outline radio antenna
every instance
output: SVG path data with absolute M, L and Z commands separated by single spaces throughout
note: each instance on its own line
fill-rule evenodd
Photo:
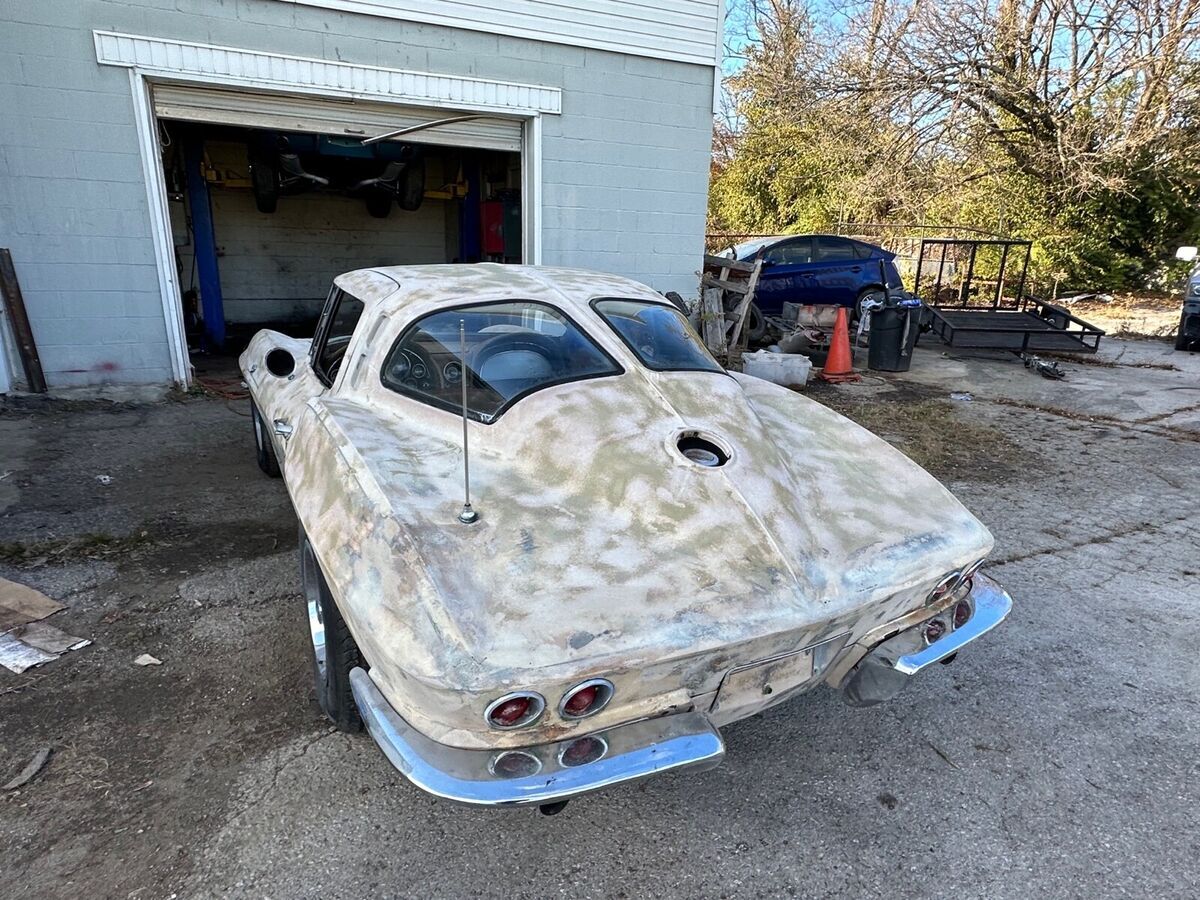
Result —
M 457 517 L 462 524 L 472 524 L 478 520 L 478 514 L 472 507 L 470 497 L 468 416 L 467 389 L 468 373 L 466 360 L 467 356 L 467 349 L 465 333 L 465 320 L 460 319 L 460 372 L 463 433 L 464 493 L 464 502 L 462 510 Z

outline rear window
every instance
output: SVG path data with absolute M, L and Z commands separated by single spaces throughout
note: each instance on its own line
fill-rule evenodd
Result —
M 593 301 L 592 306 L 645 366 L 653 370 L 666 371 L 703 371 L 724 372 L 679 310 L 654 302 L 608 298 Z
M 539 389 L 578 380 L 621 374 L 622 368 L 560 311 L 543 303 L 516 300 L 464 306 L 432 313 L 411 324 L 398 338 L 384 363 L 382 379 L 385 386 L 432 405 L 457 412 L 461 410 L 463 382 L 465 376 L 468 416 L 488 424 L 519 399 Z

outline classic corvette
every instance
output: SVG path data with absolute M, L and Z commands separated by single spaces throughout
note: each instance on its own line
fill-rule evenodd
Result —
M 484 806 L 537 805 L 552 813 L 576 795 L 661 772 L 714 766 L 725 753 L 719 728 L 825 684 L 858 706 L 889 699 L 919 671 L 945 661 L 1007 616 L 1012 600 L 978 568 L 993 545 L 989 532 L 932 477 L 880 439 L 811 399 L 717 365 L 677 307 L 646 286 L 615 276 L 578 270 L 484 264 L 375 268 L 338 276 L 311 341 L 262 330 L 241 355 L 260 467 L 282 475 L 300 523 L 300 554 L 318 700 L 341 729 L 366 728 L 395 767 L 422 789 L 445 798 Z

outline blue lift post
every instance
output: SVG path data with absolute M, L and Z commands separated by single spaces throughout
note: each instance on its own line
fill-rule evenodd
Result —
M 225 340 L 225 321 L 213 221 L 208 186 L 203 169 L 204 139 L 198 131 L 188 130 L 182 137 L 188 201 L 194 245 L 193 249 L 199 283 L 206 349 L 222 350 Z
M 460 216 L 459 220 L 460 232 L 459 261 L 466 263 L 474 263 L 482 261 L 482 214 L 480 205 L 482 200 L 482 168 L 478 158 L 471 155 L 464 163 L 465 174 L 468 186 L 466 193 L 460 203 Z

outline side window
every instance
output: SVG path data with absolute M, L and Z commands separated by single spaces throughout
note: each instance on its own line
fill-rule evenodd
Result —
M 363 302 L 336 288 L 328 301 L 315 337 L 311 360 L 314 371 L 320 380 L 328 386 L 332 384 L 338 373 L 351 338 L 364 309 Z
M 777 264 L 806 264 L 812 262 L 812 238 L 802 238 L 783 243 L 767 250 L 765 255 L 766 261 Z
M 491 423 L 511 405 L 538 389 L 568 382 L 620 374 L 621 367 L 566 315 L 550 305 L 528 299 L 479 303 L 432 312 L 410 324 L 395 341 L 380 374 L 384 386 L 425 403 L 453 412 L 462 410 L 464 379 L 468 415 L 484 423 Z
M 832 237 L 819 237 L 818 261 L 824 262 L 852 260 L 857 258 L 853 242 L 844 238 Z

